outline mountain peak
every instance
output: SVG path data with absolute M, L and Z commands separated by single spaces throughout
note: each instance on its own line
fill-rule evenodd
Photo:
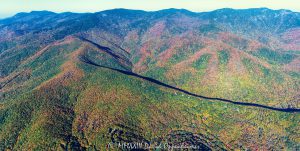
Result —
M 189 14 L 194 14 L 194 12 L 192 12 L 186 9 L 182 9 L 172 8 L 168 8 L 170 9 L 165 9 L 157 11 L 154 12 L 170 13 L 173 14 L 174 13 Z
M 56 14 L 56 13 L 49 11 L 45 10 L 41 10 L 43 11 L 38 11 L 24 12 L 17 13 L 15 16 L 19 16 L 30 15 L 47 15 Z

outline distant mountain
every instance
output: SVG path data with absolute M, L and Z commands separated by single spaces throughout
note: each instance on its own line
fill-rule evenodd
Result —
M 234 149 L 251 150 L 294 150 L 300 147 L 298 138 L 300 103 L 300 13 L 287 10 L 274 10 L 263 8 L 239 10 L 225 8 L 209 12 L 197 13 L 182 9 L 169 9 L 150 12 L 139 10 L 115 9 L 92 13 L 57 13 L 46 11 L 35 11 L 28 13 L 19 13 L 12 17 L 0 20 L 0 148 L 16 150 L 70 150 L 104 150 L 109 143 L 169 143 L 169 147 L 184 144 L 197 146 L 203 150 L 230 150 Z

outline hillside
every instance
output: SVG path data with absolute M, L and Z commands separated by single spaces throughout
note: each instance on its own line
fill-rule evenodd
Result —
M 297 150 L 300 146 L 299 134 L 300 108 L 300 14 L 287 10 L 273 10 L 265 8 L 243 10 L 223 9 L 207 12 L 197 13 L 181 9 L 168 9 L 154 12 L 120 9 L 108 10 L 95 13 L 56 13 L 45 11 L 36 11 L 28 13 L 20 13 L 10 18 L 0 20 L 0 149 L 24 150 L 106 150 L 108 143 L 137 142 L 154 144 L 167 143 L 171 146 L 184 144 L 197 146 L 203 150 L 231 150 L 235 149 L 248 150 Z

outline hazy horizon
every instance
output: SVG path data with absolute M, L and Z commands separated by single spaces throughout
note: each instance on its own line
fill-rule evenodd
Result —
M 24 12 L 39 11 L 45 10 L 54 12 L 59 13 L 63 12 L 86 13 L 90 13 L 119 8 L 150 11 L 155 11 L 172 8 L 181 9 L 186 9 L 193 12 L 201 12 L 212 11 L 218 9 L 227 8 L 238 9 L 261 8 L 267 8 L 275 10 L 284 9 L 290 10 L 296 12 L 300 12 L 300 6 L 294 5 L 297 4 L 297 0 L 274 1 L 266 0 L 237 0 L 233 1 L 229 0 L 184 0 L 186 1 L 178 0 L 163 0 L 165 1 L 155 0 L 150 1 L 124 0 L 121 1 L 117 0 L 112 0 L 108 1 L 102 0 L 79 0 L 75 1 L 67 0 L 54 1 L 50 0 L 45 0 L 41 1 L 37 0 L 29 0 L 25 1 L 21 0 L 3 0 L 0 4 L 0 19 L 10 17 L 20 12 Z
M 69 12 L 72 13 L 93 13 L 109 10 L 120 9 L 137 10 L 149 12 L 153 12 L 158 11 L 170 9 L 184 9 L 189 11 L 192 12 L 196 13 L 207 12 L 223 9 L 229 9 L 240 10 L 253 9 L 257 9 L 264 8 L 272 10 L 288 10 L 290 9 L 273 9 L 266 7 L 250 8 L 239 9 L 235 8 L 230 8 L 226 7 L 228 8 L 220 8 L 212 10 L 206 11 L 193 11 L 188 9 L 182 8 L 167 8 L 156 10 L 150 10 L 136 9 L 120 8 L 115 8 L 102 10 L 91 12 L 76 12 L 72 11 L 58 12 L 47 10 L 35 10 L 23 12 L 18 12 L 9 16 L 3 17 L 0 16 L 0 19 L 4 19 L 12 17 L 18 14 L 18 13 L 22 13 L 39 12 L 45 11 L 49 12 L 58 13 L 56 14 Z M 290 11 L 294 12 L 298 12 L 299 11 L 295 11 L 291 10 Z

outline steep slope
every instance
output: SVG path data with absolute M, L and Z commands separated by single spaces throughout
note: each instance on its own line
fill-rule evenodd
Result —
M 273 50 L 266 45 L 254 40 L 244 38 L 234 34 L 226 32 L 212 32 L 211 36 L 203 34 L 202 32 L 186 31 L 185 33 L 169 35 L 171 27 L 164 27 L 166 23 L 158 22 L 145 33 L 154 34 L 152 38 L 147 34 L 139 39 L 148 39 L 143 43 L 134 45 L 128 44 L 128 50 L 140 50 L 133 55 L 134 71 L 152 77 L 157 78 L 172 85 L 183 88 L 196 93 L 217 97 L 229 98 L 235 100 L 241 100 L 246 102 L 261 101 L 260 103 L 267 103 L 274 105 L 280 102 L 285 106 L 290 103 L 299 92 L 299 79 L 289 75 L 292 72 L 285 72 L 285 68 L 290 64 L 295 68 L 297 68 L 296 64 L 291 62 L 298 60 L 299 54 L 294 51 Z M 133 38 L 129 38 L 127 43 L 132 43 Z M 174 26 L 178 24 L 170 24 Z M 140 45 L 137 49 L 136 45 Z M 294 106 L 298 104 L 290 104 Z

